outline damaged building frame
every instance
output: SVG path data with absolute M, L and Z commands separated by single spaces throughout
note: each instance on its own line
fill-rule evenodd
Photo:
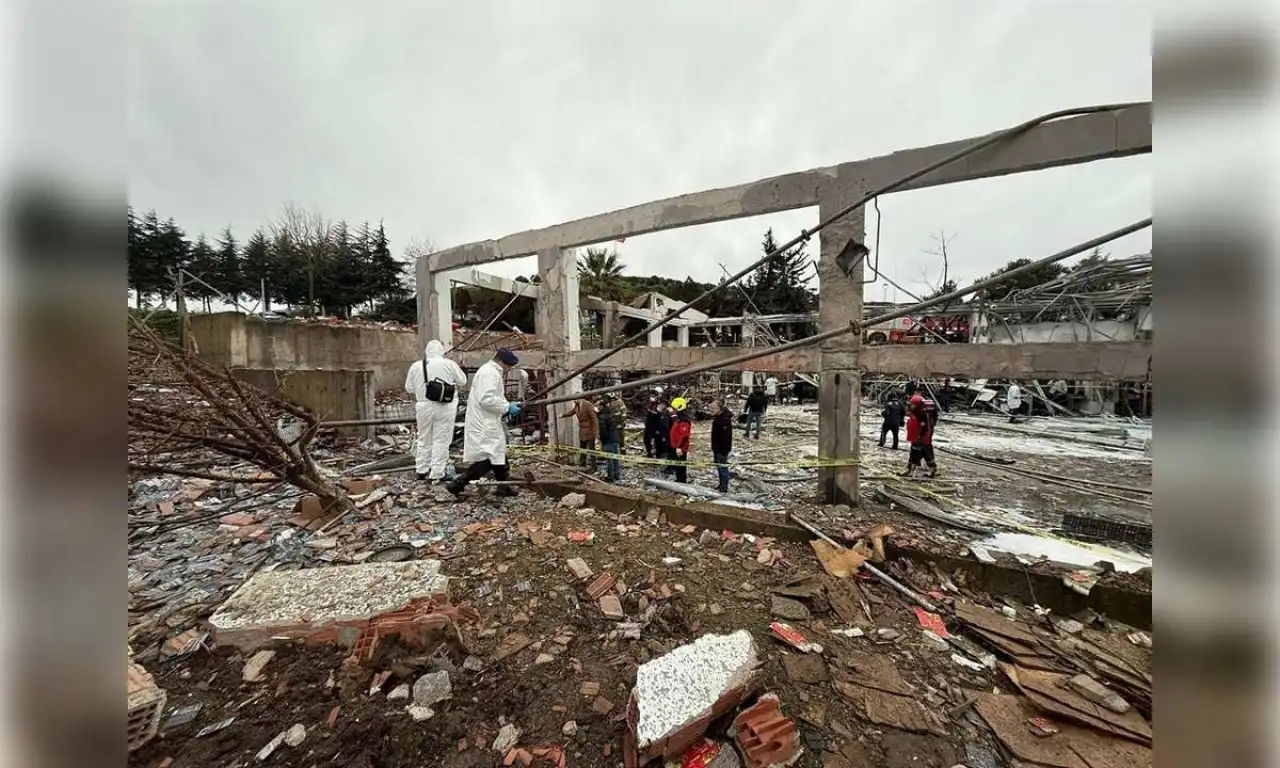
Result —
M 662 231 L 816 206 L 822 222 L 878 189 L 992 136 L 988 135 L 778 176 L 735 186 L 681 195 L 505 237 L 457 246 L 419 257 L 416 264 L 419 340 L 440 339 L 447 347 L 453 342 L 451 284 L 459 282 L 512 291 L 512 284 L 476 270 L 488 263 L 536 255 L 539 282 L 523 294 L 537 298 L 536 320 L 544 351 L 524 354 L 524 366 L 543 370 L 555 381 L 608 353 L 582 350 L 576 248 Z M 858 456 L 860 381 L 867 374 L 902 374 L 919 377 L 959 375 L 975 378 L 1059 378 L 1078 381 L 1149 380 L 1153 345 L 1148 340 L 863 346 L 860 334 L 845 334 L 810 348 L 788 350 L 740 365 L 744 370 L 816 373 L 819 378 L 819 455 L 828 460 L 854 459 Z M 895 188 L 895 192 L 1150 153 L 1152 149 L 1152 106 L 1148 101 L 1039 123 Z M 850 243 L 864 242 L 864 210 L 861 206 L 819 231 L 819 333 L 863 320 L 864 259 L 845 272 L 835 261 Z M 599 371 L 669 371 L 739 355 L 738 349 L 687 347 L 689 327 L 707 318 L 690 312 L 673 320 L 682 346 L 661 347 L 661 329 L 649 332 L 648 346 L 626 348 L 595 368 Z M 821 468 L 818 482 L 827 501 L 857 505 L 860 468 L 851 463 Z M 618 315 L 653 321 L 664 313 L 586 299 L 616 324 Z M 575 419 L 549 418 L 551 442 L 560 445 L 577 446 Z M 550 393 L 558 397 L 581 391 L 581 376 Z M 468 367 L 480 364 L 485 353 L 473 353 L 462 363 Z M 555 416 L 563 415 L 570 406 L 565 402 L 552 406 Z

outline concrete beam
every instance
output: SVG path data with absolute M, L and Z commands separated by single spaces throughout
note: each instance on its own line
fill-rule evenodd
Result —
M 1079 381 L 1142 380 L 1147 377 L 1154 344 L 1144 341 L 1124 342 L 1035 343 L 1015 344 L 935 344 L 863 346 L 858 364 L 865 373 L 899 374 L 917 377 L 960 376 L 971 378 L 1060 378 Z
M 1129 342 L 1096 342 L 1001 344 L 938 344 L 862 346 L 857 364 L 862 374 L 899 374 L 920 377 L 963 376 L 973 378 L 1058 378 L 1081 381 L 1144 380 L 1153 354 L 1152 342 L 1137 341 Z M 635 347 L 624 350 L 598 367 L 599 372 L 642 371 L 671 371 L 718 359 L 724 360 L 744 353 L 737 347 L 694 348 L 655 348 Z M 821 368 L 817 349 L 801 349 L 770 355 L 745 364 L 726 366 L 723 370 L 744 370 L 815 373 Z M 536 369 L 546 366 L 542 351 L 517 352 L 523 366 Z M 475 369 L 493 355 L 489 351 L 466 353 L 460 363 Z M 604 354 L 598 350 L 586 350 L 571 355 L 572 365 L 576 368 Z
M 677 228 L 817 206 L 820 189 L 836 178 L 859 179 L 871 190 L 948 155 L 984 137 L 976 137 L 837 165 L 782 175 L 735 186 L 681 195 L 501 238 L 458 246 L 420 259 L 431 259 L 432 272 L 527 256 L 552 247 L 575 247 Z M 1115 112 L 1068 118 L 1044 124 L 904 186 L 905 190 L 1152 152 L 1152 109 L 1150 103 Z

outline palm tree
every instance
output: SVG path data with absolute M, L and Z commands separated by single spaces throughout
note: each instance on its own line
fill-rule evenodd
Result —
M 616 251 L 608 251 L 603 248 L 587 248 L 579 260 L 577 269 L 580 282 L 580 291 L 585 294 L 608 300 L 621 300 L 623 291 L 622 276 L 624 269 Z

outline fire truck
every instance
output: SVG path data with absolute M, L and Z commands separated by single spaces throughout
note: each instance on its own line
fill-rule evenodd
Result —
M 943 339 L 950 343 L 968 343 L 970 339 L 970 316 L 968 311 L 926 315 L 915 318 L 905 317 L 868 327 L 864 332 L 864 343 L 870 345 L 932 343 L 944 343 Z

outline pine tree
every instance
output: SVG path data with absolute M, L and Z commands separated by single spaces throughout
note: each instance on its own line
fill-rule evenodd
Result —
M 270 312 L 270 295 L 260 296 L 264 282 L 269 282 L 271 277 L 271 247 L 266 235 L 262 230 L 257 230 L 247 242 L 244 251 L 242 270 L 244 293 L 265 299 L 264 306 L 260 309 L 264 312 Z
M 788 314 L 809 312 L 816 308 L 816 294 L 807 287 L 812 277 L 805 274 L 809 269 L 809 261 L 803 243 L 769 260 L 747 279 L 746 291 L 750 295 L 761 314 Z M 778 244 L 770 227 L 760 245 L 765 253 L 776 251 Z
M 245 283 L 242 269 L 243 265 L 239 247 L 229 227 L 226 227 L 219 240 L 216 258 L 216 266 L 213 277 L 209 282 L 231 302 L 238 305 L 240 298 L 245 293 Z
M 157 233 L 154 239 L 151 259 L 154 264 L 156 279 L 154 291 L 161 296 L 161 306 L 167 304 L 166 298 L 175 286 L 179 271 L 188 265 L 191 246 L 182 230 L 171 217 L 162 224 L 157 224 Z
M 129 286 L 135 291 L 137 305 L 139 309 L 152 296 L 165 296 L 171 289 L 172 282 L 159 262 L 159 253 L 158 249 L 161 226 L 155 211 L 151 210 L 139 218 L 130 210 L 127 272 Z
M 369 266 L 365 300 L 371 304 L 378 301 L 384 302 L 402 299 L 405 293 L 404 282 L 405 265 L 392 255 L 384 225 L 381 221 L 377 229 L 373 234 L 372 248 L 369 254 Z
M 188 275 L 198 279 L 183 279 L 184 293 L 188 296 L 199 299 L 203 304 L 205 312 L 210 311 L 210 301 L 216 296 L 212 283 L 217 280 L 217 275 L 220 265 L 217 253 L 202 233 L 190 251 L 190 260 L 186 268 Z

